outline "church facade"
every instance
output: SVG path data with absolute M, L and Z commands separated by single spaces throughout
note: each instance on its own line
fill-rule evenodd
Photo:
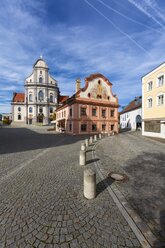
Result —
M 49 68 L 41 56 L 34 64 L 32 74 L 25 79 L 25 93 L 14 93 L 12 101 L 12 117 L 13 123 L 17 123 L 32 124 L 41 123 L 47 125 L 53 119 L 53 115 L 58 105 L 59 99 L 59 89 L 56 81 L 49 73 Z

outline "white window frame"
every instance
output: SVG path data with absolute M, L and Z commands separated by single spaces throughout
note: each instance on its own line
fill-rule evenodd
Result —
M 147 108 L 152 108 L 153 107 L 153 97 L 148 97 L 147 100 Z M 151 106 L 149 100 L 152 100 L 151 102 L 152 102 Z
M 165 103 L 165 94 L 163 92 L 159 92 L 161 93 L 157 94 L 156 99 L 157 97 L 157 106 L 163 106 Z M 159 100 L 160 101 L 159 97 L 162 96 L 163 96 L 163 102 L 164 103 L 160 104 Z
M 164 85 L 165 81 L 165 74 L 163 73 L 162 73 L 158 75 L 157 78 L 157 87 L 160 87 Z M 159 80 L 162 76 L 163 78 L 163 82 L 162 82 L 160 86 L 160 80 Z
M 153 88 L 153 81 L 151 79 L 147 84 L 147 91 L 151 91 Z M 150 88 L 150 86 L 151 86 L 151 87 Z

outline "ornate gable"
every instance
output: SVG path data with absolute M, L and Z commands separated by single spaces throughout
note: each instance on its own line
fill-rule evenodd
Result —
M 96 73 L 98 74 L 93 74 L 86 78 L 86 83 L 85 87 L 78 92 L 79 97 L 82 98 L 87 98 L 93 100 L 105 101 L 112 102 L 117 102 L 117 101 L 116 97 L 112 94 L 112 89 L 111 91 L 112 86 L 112 82 L 111 84 L 107 78 L 105 78 L 102 74 Z

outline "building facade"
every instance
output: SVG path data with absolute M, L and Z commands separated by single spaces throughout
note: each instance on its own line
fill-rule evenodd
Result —
M 56 121 L 58 131 L 63 130 L 67 133 L 75 135 L 80 134 L 92 134 L 102 132 L 106 132 L 106 133 L 114 131 L 114 132 L 118 133 L 118 99 L 112 92 L 112 85 L 107 78 L 100 74 L 93 74 L 86 78 L 85 87 L 81 88 L 80 84 L 80 80 L 76 80 L 76 93 L 65 101 L 63 102 L 62 106 L 58 107 L 56 113 L 57 118 Z
M 148 136 L 163 138 L 165 138 L 165 62 L 144 76 L 142 78 L 142 92 L 143 104 L 142 111 L 142 134 Z
M 140 96 L 141 97 L 137 97 L 126 106 L 120 113 L 120 128 L 123 129 L 127 129 L 134 130 L 141 129 L 142 119 L 142 97 Z
M 53 114 L 56 109 L 58 105 L 59 95 L 59 89 L 57 85 L 57 81 L 53 77 L 49 75 L 49 69 L 45 61 L 40 57 L 35 63 L 33 67 L 33 71 L 31 75 L 25 79 L 25 93 L 14 93 L 12 103 L 12 118 L 14 123 L 21 123 L 30 124 L 41 123 L 46 125 L 49 124 L 53 117 Z

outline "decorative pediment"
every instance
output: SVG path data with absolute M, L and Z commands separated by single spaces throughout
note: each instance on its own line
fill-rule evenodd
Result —
M 101 74 L 98 73 L 96 74 L 91 75 L 85 79 L 86 83 L 85 87 L 78 92 L 79 97 L 81 98 L 85 98 L 102 101 L 109 101 L 116 102 L 116 98 L 112 93 L 111 89 L 112 87 L 112 82 L 111 84 L 107 78 L 106 78 Z

